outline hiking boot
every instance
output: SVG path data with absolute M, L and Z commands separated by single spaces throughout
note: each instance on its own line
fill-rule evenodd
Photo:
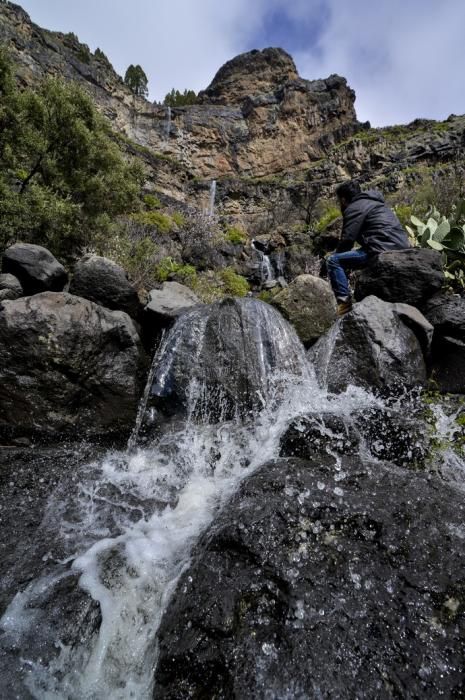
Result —
M 344 300 L 338 300 L 337 310 L 337 314 L 339 317 L 344 315 L 352 310 L 352 300 L 350 297 Z

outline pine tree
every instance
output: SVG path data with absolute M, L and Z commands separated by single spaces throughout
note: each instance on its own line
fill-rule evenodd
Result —
M 124 78 L 124 82 L 136 96 L 146 97 L 148 94 L 148 79 L 144 71 L 140 65 L 135 66 L 131 64 L 127 69 Z

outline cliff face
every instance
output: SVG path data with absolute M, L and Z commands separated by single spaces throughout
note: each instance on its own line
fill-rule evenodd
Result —
M 178 160 L 199 178 L 216 178 L 227 175 L 267 176 L 289 170 L 300 170 L 324 156 L 326 149 L 354 132 L 357 126 L 354 104 L 355 96 L 342 77 L 332 76 L 326 80 L 307 81 L 299 78 L 292 58 L 280 48 L 253 51 L 235 58 L 220 69 L 209 87 L 201 94 L 199 105 L 176 109 L 169 115 L 166 108 L 133 96 L 109 64 L 93 55 L 73 36 L 44 30 L 34 24 L 21 8 L 10 3 L 1 3 L 0 41 L 11 46 L 21 80 L 28 85 L 45 75 L 59 75 L 81 82 L 90 91 L 102 112 L 112 121 L 115 129 L 141 145 L 165 153 Z
M 307 223 L 314 198 L 332 196 L 335 183 L 354 176 L 371 185 L 380 185 L 386 190 L 397 191 L 416 179 L 418 168 L 450 168 L 453 163 L 464 163 L 465 117 L 451 117 L 446 122 L 418 121 L 406 127 L 371 129 L 357 122 L 354 106 L 355 96 L 344 78 L 334 75 L 322 80 L 307 80 L 300 78 L 293 60 L 284 50 L 273 48 L 249 52 L 236 57 L 221 67 L 210 84 L 199 96 L 198 104 L 172 110 L 133 96 L 105 58 L 94 55 L 72 34 L 65 35 L 39 28 L 20 7 L 8 2 L 0 2 L 0 43 L 8 44 L 17 67 L 18 78 L 25 85 L 34 84 L 45 75 L 55 75 L 78 81 L 88 90 L 128 150 L 145 160 L 148 172 L 147 186 L 168 203 L 195 205 L 204 210 L 208 205 L 210 182 L 217 179 L 217 211 L 252 234 L 265 233 L 283 224 L 288 228 Z

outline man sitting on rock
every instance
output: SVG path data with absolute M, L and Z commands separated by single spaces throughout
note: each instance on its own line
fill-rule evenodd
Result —
M 336 191 L 343 217 L 343 227 L 340 241 L 334 253 L 326 258 L 328 275 L 338 303 L 338 315 L 343 315 L 352 309 L 352 300 L 346 271 L 365 267 L 375 255 L 385 251 L 405 249 L 411 247 L 407 235 L 394 212 L 385 202 L 382 194 L 374 189 L 362 192 L 358 181 L 349 181 L 340 185 Z M 352 250 L 355 243 L 359 244 L 359 248 Z

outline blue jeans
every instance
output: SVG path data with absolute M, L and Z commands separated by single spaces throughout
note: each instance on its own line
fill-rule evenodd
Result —
M 369 257 L 366 252 L 359 250 L 353 250 L 341 253 L 335 253 L 329 256 L 326 260 L 328 274 L 331 284 L 333 290 L 337 299 L 342 300 L 350 296 L 350 290 L 346 273 L 346 270 L 359 269 L 366 266 Z

